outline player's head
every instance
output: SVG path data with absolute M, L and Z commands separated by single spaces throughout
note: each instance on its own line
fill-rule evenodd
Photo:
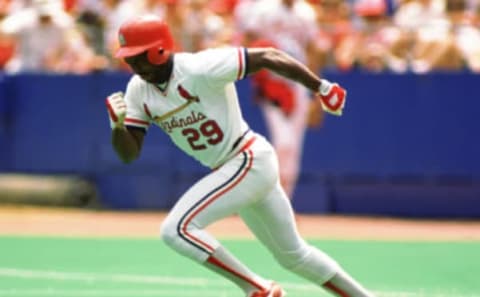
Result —
M 120 45 L 120 48 L 116 51 L 115 56 L 117 58 L 127 58 L 146 53 L 148 60 L 151 64 L 157 65 L 164 64 L 168 59 L 174 48 L 174 41 L 168 25 L 159 17 L 152 15 L 147 15 L 136 18 L 126 22 L 120 27 L 118 36 Z

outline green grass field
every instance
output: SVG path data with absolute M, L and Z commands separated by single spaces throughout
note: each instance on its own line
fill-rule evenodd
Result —
M 141 296 L 196 297 L 244 297 L 237 288 L 208 270 L 174 253 L 159 240 L 145 239 L 102 239 L 47 237 L 5 237 L 0 237 L 0 297 L 136 297 Z M 480 296 L 480 242 L 403 242 L 381 241 L 337 241 L 323 240 L 311 242 L 333 256 L 354 276 L 379 296 L 420 297 L 467 297 Z M 287 291 L 289 297 L 329 296 L 323 290 L 280 268 L 266 250 L 255 241 L 245 240 L 225 240 L 225 244 L 252 268 L 265 277 L 277 280 Z

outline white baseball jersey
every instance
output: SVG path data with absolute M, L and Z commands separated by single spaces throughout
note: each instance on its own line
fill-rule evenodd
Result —
M 179 53 L 174 55 L 174 62 L 173 71 L 167 86 L 163 91 L 158 87 L 141 79 L 138 75 L 134 75 L 128 84 L 125 96 L 127 107 L 126 125 L 139 127 L 147 129 L 151 124 L 155 124 L 168 134 L 174 143 L 182 150 L 206 166 L 213 168 L 217 167 L 233 156 L 246 140 L 249 128 L 242 116 L 234 84 L 236 80 L 242 79 L 246 73 L 246 49 L 227 47 L 207 50 L 196 53 Z M 169 116 L 164 116 L 183 105 L 187 107 Z

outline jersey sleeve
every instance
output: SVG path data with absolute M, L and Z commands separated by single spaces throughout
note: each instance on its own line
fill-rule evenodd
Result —
M 242 79 L 246 76 L 246 72 L 248 62 L 246 49 L 242 47 L 227 47 L 221 48 L 210 49 L 199 53 L 197 58 L 200 64 L 198 65 L 202 75 L 209 84 L 222 85 Z
M 141 128 L 147 130 L 151 123 L 151 119 L 145 106 L 142 101 L 144 97 L 136 79 L 132 78 L 127 87 L 125 96 L 125 100 L 127 107 L 127 112 L 126 117 L 124 122 L 126 126 Z

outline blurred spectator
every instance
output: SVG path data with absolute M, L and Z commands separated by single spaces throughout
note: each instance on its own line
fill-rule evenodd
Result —
M 101 20 L 103 25 L 103 38 L 105 53 L 110 56 L 110 63 L 114 69 L 125 69 L 127 68 L 125 64 L 117 59 L 112 59 L 111 54 L 119 47 L 117 33 L 120 26 L 125 20 L 135 17 L 141 13 L 141 6 L 136 1 L 126 0 L 80 0 L 78 11 L 85 11 L 93 14 Z M 98 43 L 95 47 L 99 47 Z
M 91 46 L 95 53 L 99 55 L 110 55 L 106 47 L 105 37 L 104 33 L 106 24 L 104 18 L 99 14 L 92 10 L 87 10 L 82 11 L 78 13 L 77 21 L 80 28 L 88 42 Z
M 250 25 L 252 21 L 249 15 L 255 8 L 257 0 L 241 0 L 237 2 L 237 4 L 233 12 L 233 17 L 234 27 L 239 31 L 240 35 L 240 43 L 247 44 L 256 38 L 254 35 L 250 37 L 250 34 L 256 34 L 253 32 L 255 31 L 248 29 L 254 25 Z
M 320 71 L 326 68 L 344 71 L 360 70 L 377 72 L 384 71 L 425 73 L 431 71 L 460 71 L 467 69 L 480 73 L 480 48 L 479 0 L 269 0 L 5 0 L 0 0 L 0 68 L 10 71 L 61 71 L 82 73 L 107 67 L 114 69 L 128 69 L 124 63 L 110 56 L 118 46 L 116 33 L 120 24 L 128 19 L 141 14 L 155 14 L 161 16 L 170 24 L 179 49 L 190 52 L 227 44 L 247 44 L 260 38 L 273 43 L 308 64 L 310 68 Z M 286 24 L 293 27 L 313 16 L 316 25 L 304 23 L 302 29 L 292 36 L 283 33 L 279 34 L 273 29 Z M 278 8 L 278 3 L 291 3 L 298 7 L 302 6 L 301 17 L 286 13 L 285 8 Z M 275 14 L 284 16 L 283 23 L 272 18 Z M 312 27 L 316 33 L 311 38 Z
M 408 70 L 408 66 L 405 58 L 410 56 L 411 47 L 408 39 L 402 40 L 406 36 L 400 28 L 394 25 L 391 18 L 388 14 L 388 6 L 386 0 L 361 0 L 356 2 L 354 9 L 356 15 L 359 19 L 359 24 L 358 33 L 359 38 L 355 43 L 358 48 L 357 52 L 356 63 L 359 68 L 364 71 L 377 72 L 387 71 L 400 72 L 404 72 Z
M 241 44 L 241 33 L 236 27 L 235 11 L 237 6 L 241 1 L 235 0 L 210 0 L 209 5 L 210 9 L 218 16 L 222 18 L 222 21 L 224 25 L 222 29 L 216 32 L 212 43 L 210 43 L 210 47 L 220 46 L 228 44 L 237 44 L 235 45 Z
M 64 10 L 68 13 L 69 13 L 73 14 L 76 8 L 77 2 L 77 0 L 63 0 L 63 2 Z
M 404 52 L 407 56 L 399 57 L 406 65 L 411 70 L 417 73 L 425 73 L 434 70 L 445 70 L 460 69 L 462 65 L 460 54 L 456 48 L 452 39 L 449 35 L 449 22 L 444 9 L 440 2 L 431 0 L 403 0 L 397 10 L 394 16 L 395 23 L 401 31 L 403 36 L 399 39 L 409 44 L 411 48 Z
M 356 2 L 355 7 L 355 14 L 360 17 L 361 23 L 357 41 L 355 46 L 357 47 L 355 61 L 360 69 L 374 72 L 378 72 L 385 71 L 388 67 L 387 59 L 389 50 L 390 20 L 387 15 L 387 6 L 385 0 L 361 0 Z
M 437 21 L 443 19 L 444 15 L 444 4 L 441 2 L 433 0 L 398 0 L 398 5 L 395 10 L 393 17 L 395 24 L 403 28 L 414 30 L 422 26 L 434 25 L 438 23 Z
M 0 69 L 4 69 L 9 60 L 13 57 L 15 49 L 15 42 L 12 38 L 8 38 L 4 34 L 3 39 L 0 33 Z M 4 20 L 9 14 L 11 10 L 12 5 L 12 1 L 8 0 L 0 0 L 0 22 Z
M 189 8 L 185 20 L 185 32 L 191 39 L 191 43 L 186 50 L 195 51 L 209 47 L 217 43 L 217 38 L 222 31 L 226 29 L 225 26 L 227 25 L 221 17 L 213 12 L 210 6 L 208 0 L 189 0 Z
M 450 28 L 449 32 L 453 41 L 455 49 L 461 56 L 463 62 L 467 68 L 476 73 L 480 73 L 480 3 L 476 8 L 474 7 L 469 8 L 467 0 L 447 0 L 446 11 L 449 20 Z
M 81 74 L 108 67 L 107 61 L 101 56 L 96 55 L 84 34 L 76 24 L 75 20 L 64 11 L 64 2 L 57 0 L 34 0 L 30 5 L 17 10 L 3 20 L 0 25 L 2 40 L 15 42 L 15 50 L 13 57 L 6 63 L 5 70 L 9 72 L 56 72 Z
M 167 22 L 170 26 L 171 31 L 173 36 L 176 43 L 176 49 L 184 51 L 192 51 L 194 47 L 194 42 L 191 35 L 190 35 L 186 26 L 186 20 L 189 6 L 185 2 L 189 0 L 163 0 L 165 6 L 164 17 Z
M 316 10 L 318 28 L 319 28 L 316 38 L 315 37 L 316 46 L 319 50 L 319 57 L 318 61 L 320 69 L 328 68 L 339 69 L 343 71 L 351 69 L 352 64 L 351 57 L 344 48 L 355 47 L 355 30 L 351 21 L 350 14 L 350 7 L 348 2 L 343 0 L 323 0 L 314 6 Z
M 385 0 L 360 0 L 355 3 L 353 10 L 356 17 L 354 27 L 349 29 L 341 42 L 336 49 L 336 61 L 343 71 L 354 69 L 360 69 L 364 71 L 379 72 L 387 70 L 389 67 L 387 58 L 389 54 L 392 32 L 392 28 L 390 19 L 387 14 L 387 5 Z
M 66 36 L 67 40 L 63 45 L 63 47 L 59 49 L 57 55 L 49 57 L 52 60 L 47 60 L 48 68 L 51 71 L 61 73 L 67 73 L 84 74 L 105 69 L 109 67 L 109 60 L 103 55 L 97 54 L 91 45 L 91 41 L 88 35 L 78 27 L 77 27 L 68 31 Z
M 0 29 L 3 38 L 13 38 L 16 45 L 16 51 L 13 58 L 9 61 L 6 67 L 7 71 L 13 72 L 24 71 L 39 71 L 50 70 L 56 56 L 65 46 L 68 41 L 68 31 L 72 29 L 74 24 L 73 20 L 69 15 L 64 12 L 61 2 L 52 0 L 34 0 L 32 6 L 18 11 L 9 16 L 2 21 L 0 25 Z

